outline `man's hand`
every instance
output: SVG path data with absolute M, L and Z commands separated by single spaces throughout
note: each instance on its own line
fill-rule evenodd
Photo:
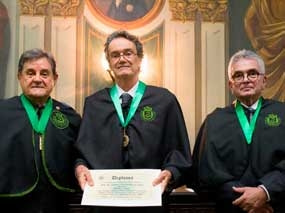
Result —
M 94 185 L 90 172 L 87 167 L 84 166 L 84 165 L 80 165 L 75 168 L 75 175 L 79 184 L 79 185 L 81 188 L 83 192 L 86 182 L 88 183 L 88 185 L 92 186 Z
M 233 201 L 233 205 L 239 206 L 239 207 L 245 211 L 250 212 L 250 211 L 255 212 L 257 212 L 256 209 L 262 209 L 265 205 L 267 200 L 267 196 L 265 191 L 260 187 L 233 187 L 233 189 L 234 191 L 242 194 L 240 197 Z
M 153 182 L 153 186 L 155 186 L 161 183 L 161 187 L 163 193 L 165 189 L 170 180 L 171 180 L 172 176 L 171 172 L 167 170 L 162 170 L 164 171 L 161 171 L 159 175 Z

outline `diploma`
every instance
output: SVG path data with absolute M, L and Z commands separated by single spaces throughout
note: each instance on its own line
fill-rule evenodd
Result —
M 94 183 L 92 187 L 87 184 L 85 186 L 82 198 L 81 205 L 108 206 L 124 206 L 128 207 L 133 206 L 162 206 L 161 195 L 161 188 L 160 184 L 156 186 L 152 185 L 153 180 L 159 176 L 160 170 L 156 169 L 118 169 L 116 170 L 90 170 Z

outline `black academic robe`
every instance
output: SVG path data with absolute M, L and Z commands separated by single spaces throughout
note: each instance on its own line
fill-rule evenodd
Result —
M 216 198 L 220 209 L 228 205 L 233 213 L 235 208 L 230 203 L 241 195 L 232 191 L 232 186 L 257 186 L 263 184 L 268 191 L 271 199 L 271 203 L 274 207 L 276 212 L 285 212 L 284 198 L 285 188 L 285 107 L 283 103 L 271 100 L 263 100 L 261 109 L 258 117 L 253 135 L 251 144 L 247 144 L 245 137 L 243 133 L 233 105 L 223 108 L 218 108 L 213 112 L 207 116 L 198 134 L 193 153 L 193 169 L 196 178 L 192 186 L 200 193 L 207 191 L 214 194 L 211 196 Z
M 33 130 L 27 114 L 21 102 L 19 96 L 0 101 L 0 165 L 0 203 L 4 201 L 12 201 L 17 207 L 17 202 L 21 202 L 21 199 L 25 199 L 25 203 L 31 201 L 31 205 L 36 203 L 35 199 L 27 201 L 26 198 L 37 191 L 37 199 L 42 195 L 38 191 L 43 191 L 43 194 L 51 188 L 55 191 L 73 192 L 78 185 L 74 176 L 74 170 L 75 150 L 73 146 L 78 134 L 81 118 L 72 108 L 53 99 L 53 111 L 47 125 L 46 131 L 44 135 L 42 151 L 39 148 L 39 135 Z M 7 197 L 12 199 L 6 199 Z
M 130 139 L 130 142 L 127 149 L 129 162 L 129 168 L 140 169 L 140 168 L 159 169 L 167 169 L 173 173 L 173 187 L 183 184 L 182 179 L 191 166 L 191 161 L 189 141 L 182 112 L 179 104 L 175 96 L 166 89 L 151 86 L 147 86 L 144 94 L 134 116 L 127 127 L 127 133 Z M 106 88 L 86 98 L 85 102 L 82 122 L 76 146 L 83 157 L 77 160 L 78 164 L 82 163 L 87 165 L 91 169 L 124 169 L 123 156 L 125 151 L 123 147 L 123 131 L 114 106 L 109 93 L 110 89 Z

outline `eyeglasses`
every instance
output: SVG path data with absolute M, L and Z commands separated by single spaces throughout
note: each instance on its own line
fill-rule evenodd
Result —
M 235 82 L 239 83 L 243 81 L 244 81 L 245 77 L 246 76 L 248 80 L 253 81 L 257 80 L 257 78 L 261 75 L 265 75 L 261 73 L 260 73 L 255 69 L 251 69 L 246 72 L 239 71 L 235 71 L 233 75 L 232 74 L 232 78 Z
M 131 50 L 125 50 L 121 52 L 114 52 L 110 53 L 110 56 L 111 60 L 117 61 L 118 60 L 121 58 L 122 55 L 125 59 L 130 60 L 136 55 L 138 55 Z

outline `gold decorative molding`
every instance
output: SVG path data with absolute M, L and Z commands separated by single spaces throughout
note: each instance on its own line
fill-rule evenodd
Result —
M 79 6 L 82 0 L 50 0 L 51 8 L 53 17 L 54 16 L 76 16 L 79 8 Z
M 199 13 L 203 21 L 214 22 L 224 22 L 227 10 L 227 6 L 228 0 L 169 0 L 170 11 L 172 12 L 172 20 L 176 21 L 180 21 L 184 22 L 189 21 L 195 21 L 196 17 L 196 14 Z
M 19 0 L 20 8 L 21 15 L 46 15 L 48 10 L 48 8 L 49 0 Z
M 47 16 L 50 14 L 54 16 L 76 16 L 79 8 L 80 4 L 83 0 L 18 0 L 20 5 L 21 16 L 22 15 L 32 15 L 30 16 L 38 15 Z

